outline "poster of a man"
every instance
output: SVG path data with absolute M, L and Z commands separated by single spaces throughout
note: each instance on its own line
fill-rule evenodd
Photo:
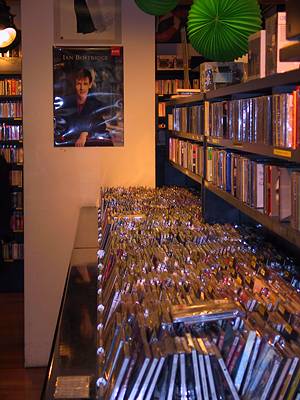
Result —
M 62 147 L 67 146 L 83 147 L 88 146 L 122 146 L 124 142 L 123 121 L 123 60 L 122 47 L 102 47 L 93 49 L 77 48 L 54 48 L 54 145 Z

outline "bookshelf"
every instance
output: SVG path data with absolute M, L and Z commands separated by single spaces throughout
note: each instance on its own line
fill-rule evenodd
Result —
M 183 88 L 184 68 L 162 68 L 157 65 L 156 74 L 156 186 L 161 187 L 172 173 L 172 169 L 166 161 L 168 150 L 168 128 L 167 130 L 168 123 L 165 105 L 171 101 L 172 96 L 176 95 L 176 89 Z M 197 74 L 191 73 L 191 78 L 196 75 Z
M 23 278 L 24 236 L 23 232 L 24 228 L 23 223 L 24 219 L 23 214 L 23 136 L 22 113 L 22 85 L 21 78 L 20 65 L 20 60 L 1 58 L 0 67 L 0 152 L 4 157 L 8 165 L 10 182 L 9 194 L 10 212 L 10 232 L 7 238 L 1 243 L 3 259 L 4 264 L 2 269 L 2 273 L 0 291 L 21 291 L 23 286 Z M 8 66 L 12 66 L 11 70 Z
M 203 134 L 198 140 L 203 145 L 204 155 L 202 159 L 203 164 L 203 181 L 186 169 L 170 160 L 170 165 L 174 168 L 202 185 L 203 205 L 203 214 L 207 221 L 218 222 L 217 217 L 223 219 L 224 215 L 215 211 L 225 206 L 223 214 L 228 213 L 228 221 L 238 222 L 236 216 L 241 214 L 262 225 L 273 234 L 300 249 L 300 233 L 299 226 L 295 228 L 294 215 L 292 210 L 292 216 L 286 219 L 282 219 L 263 208 L 256 208 L 232 193 L 230 189 L 216 183 L 219 174 L 223 174 L 223 179 L 234 179 L 228 175 L 226 162 L 220 163 L 218 156 L 214 158 L 215 165 L 211 167 L 208 162 L 210 151 L 216 152 L 220 151 L 225 158 L 230 153 L 244 160 L 248 158 L 248 162 L 261 162 L 265 172 L 274 166 L 287 171 L 295 175 L 300 168 L 300 150 L 299 141 L 291 147 L 287 147 L 259 142 L 250 142 L 242 139 L 238 140 L 230 139 L 220 134 L 220 137 L 212 135 L 210 120 L 211 105 L 224 102 L 238 101 L 244 99 L 254 99 L 263 96 L 270 96 L 293 92 L 300 82 L 300 68 L 289 72 L 277 74 L 261 79 L 253 80 L 204 93 L 171 99 L 167 104 L 167 113 L 172 113 L 174 109 L 206 104 L 204 108 L 204 118 L 205 126 Z M 169 136 L 180 138 L 191 143 L 197 138 L 187 132 L 176 131 L 169 126 Z M 242 187 L 237 189 L 241 191 L 254 190 L 245 186 L 251 183 L 238 183 Z M 267 175 L 264 175 L 264 196 L 270 183 L 267 179 Z M 214 179 L 208 179 L 209 168 L 213 168 Z M 263 201 L 270 202 L 269 196 L 273 196 L 271 191 Z M 275 125 L 271 125 L 272 130 Z

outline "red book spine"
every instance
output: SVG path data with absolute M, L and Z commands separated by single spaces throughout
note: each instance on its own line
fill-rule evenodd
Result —
M 238 345 L 236 351 L 235 351 L 231 361 L 229 364 L 228 369 L 228 370 L 231 375 L 233 371 L 235 366 L 236 366 L 237 361 L 239 358 L 243 349 L 245 344 L 245 340 L 242 338 L 241 337 Z
M 236 336 L 234 339 L 231 347 L 225 362 L 227 367 L 228 367 L 232 359 L 234 352 L 235 351 L 239 341 L 239 336 Z

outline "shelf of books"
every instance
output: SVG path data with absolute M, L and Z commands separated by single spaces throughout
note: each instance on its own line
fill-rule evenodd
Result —
M 193 141 L 196 142 L 200 142 L 200 143 L 204 141 L 204 136 L 188 132 L 174 131 L 169 131 L 169 135 L 172 136 L 184 139 L 188 139 Z
M 172 97 L 177 95 L 177 94 L 184 86 L 184 77 L 183 60 L 174 55 L 167 55 L 165 56 L 157 56 L 156 83 L 155 91 L 156 95 L 156 185 L 161 186 L 164 184 L 165 176 L 168 175 L 170 169 L 167 161 L 166 160 L 166 155 L 168 152 L 168 129 L 167 112 L 166 107 Z M 196 138 L 195 132 L 190 131 L 186 134 L 182 130 L 180 137 L 197 140 L 201 138 L 199 134 Z M 191 85 L 199 86 L 199 82 L 197 74 L 190 72 Z
M 10 208 L 10 228 L 9 241 L 6 240 L 2 242 L 2 254 L 5 263 L 14 263 L 19 264 L 23 259 L 24 255 L 23 234 L 24 227 L 23 204 L 23 163 L 24 159 L 23 148 L 22 106 L 22 89 L 21 74 L 13 73 L 0 74 L 0 154 L 4 157 L 9 169 L 10 196 L 9 200 Z

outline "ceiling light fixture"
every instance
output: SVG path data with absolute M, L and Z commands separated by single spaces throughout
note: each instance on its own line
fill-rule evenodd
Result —
M 14 15 L 10 13 L 10 7 L 7 5 L 5 0 L 0 0 L 0 52 L 3 53 L 8 51 L 17 46 L 20 42 L 20 37 L 21 35 L 19 30 L 15 27 L 13 19 L 14 19 Z

